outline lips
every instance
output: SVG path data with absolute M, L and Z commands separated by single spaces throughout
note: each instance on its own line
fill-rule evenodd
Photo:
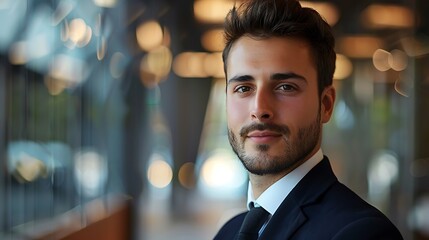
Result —
M 276 132 L 268 131 L 254 131 L 250 133 L 249 133 L 247 137 L 273 137 L 280 136 L 282 135 Z
M 255 142 L 260 143 L 268 143 L 272 141 L 276 140 L 281 137 L 283 135 L 277 132 L 269 131 L 253 131 L 248 134 L 247 137 L 248 138 Z

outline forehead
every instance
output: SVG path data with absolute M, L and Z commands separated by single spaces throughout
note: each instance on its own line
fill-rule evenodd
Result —
M 310 45 L 304 40 L 298 38 L 284 37 L 275 37 L 258 39 L 247 36 L 243 36 L 232 45 L 227 61 L 227 72 L 228 78 L 233 77 L 233 75 L 248 74 L 257 74 L 263 72 L 267 72 L 271 74 L 277 72 L 294 72 L 304 76 L 307 78 L 316 78 L 316 68 L 312 58 Z

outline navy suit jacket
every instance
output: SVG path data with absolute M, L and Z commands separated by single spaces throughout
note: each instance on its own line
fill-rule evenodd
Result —
M 341 239 L 348 240 L 366 240 L 370 239 L 379 240 L 386 239 L 390 240 L 403 239 L 400 233 L 387 217 L 374 207 L 370 205 L 349 189 L 338 181 L 331 168 L 328 158 L 324 156 L 324 159 L 313 168 L 297 185 L 285 199 L 271 218 L 259 239 L 268 240 L 283 240 L 287 239 L 294 240 L 302 239 L 309 240 Z M 245 212 L 229 220 L 219 231 L 214 239 L 217 240 L 233 240 L 237 234 L 247 212 Z

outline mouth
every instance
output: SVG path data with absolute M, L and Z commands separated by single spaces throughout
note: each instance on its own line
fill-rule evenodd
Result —
M 252 131 L 254 132 L 250 132 L 246 137 L 247 138 L 254 142 L 258 144 L 267 144 L 271 142 L 275 141 L 282 137 L 282 134 L 278 133 L 279 132 L 267 131 Z
M 267 123 L 262 123 L 258 124 L 254 124 L 245 126 L 240 130 L 239 135 L 243 140 L 243 142 L 247 140 L 256 144 L 260 145 L 264 145 L 273 144 L 279 141 L 279 140 L 287 138 L 290 133 L 288 126 L 284 125 L 271 124 Z

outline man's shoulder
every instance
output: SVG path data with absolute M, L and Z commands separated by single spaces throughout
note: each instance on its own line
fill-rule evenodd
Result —
M 359 239 L 383 239 L 384 236 L 394 239 L 402 239 L 401 235 L 397 229 L 387 216 L 348 187 L 338 181 L 334 174 L 327 158 L 313 169 L 290 197 L 295 201 L 289 201 L 286 199 L 282 210 L 279 209 L 281 213 L 286 214 L 290 208 L 287 204 L 298 203 L 302 212 L 306 218 L 305 223 L 297 234 L 305 236 L 304 239 L 310 239 L 314 237 L 318 234 L 326 237 L 326 239 L 331 239 L 336 236 L 340 239 L 351 239 L 346 236 L 354 234 L 359 237 L 366 236 Z M 309 236 L 315 232 L 315 236 Z
M 349 188 L 337 181 L 314 203 L 302 208 L 308 218 L 308 223 L 307 227 L 319 225 L 321 223 L 330 223 L 328 224 L 322 224 L 324 228 L 319 230 L 333 235 L 329 238 L 335 239 L 355 239 L 358 235 L 360 239 L 402 239 L 400 232 L 398 230 L 385 214 L 362 198 Z M 354 238 L 350 237 L 355 236 Z
M 369 216 L 367 217 L 362 217 L 351 222 L 341 228 L 335 235 L 332 239 L 345 239 L 349 240 L 358 239 L 374 239 L 380 240 L 384 239 L 395 240 L 404 240 L 401 234 L 397 228 L 387 218 L 378 216 Z

